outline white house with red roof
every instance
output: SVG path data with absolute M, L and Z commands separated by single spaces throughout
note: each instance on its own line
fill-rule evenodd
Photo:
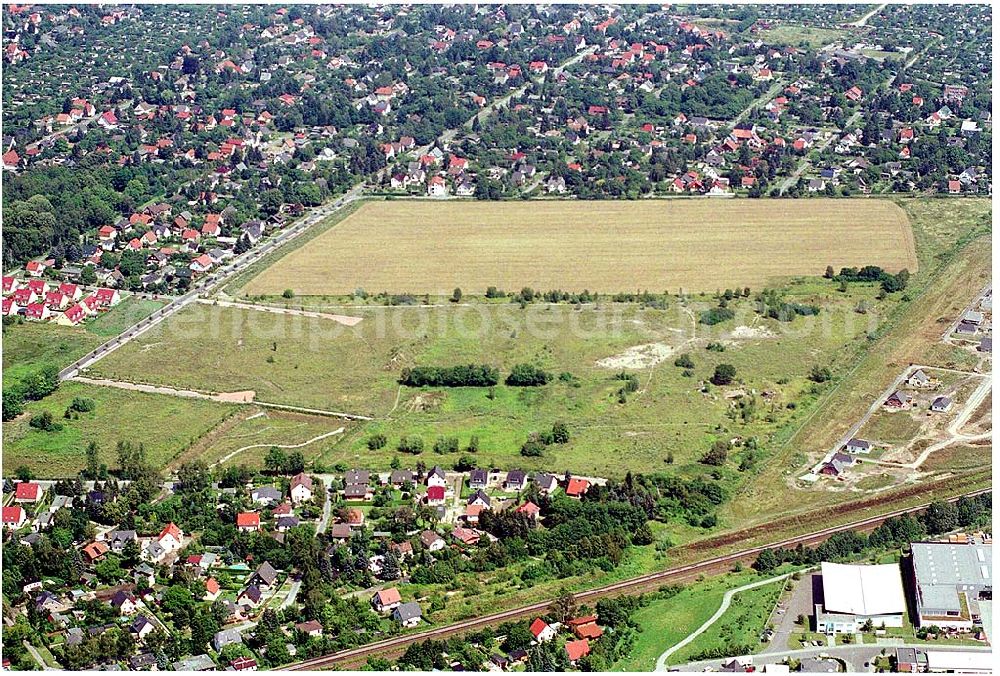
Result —
M 47 267 L 44 262 L 38 261 L 29 261 L 25 267 L 26 273 L 30 276 L 35 277 L 39 277 L 43 274 Z
M 175 551 L 182 546 L 183 533 L 180 528 L 171 522 L 164 527 L 156 538 L 156 542 L 167 552 Z
M 19 482 L 16 487 L 15 492 L 15 502 L 20 503 L 36 503 L 41 500 L 44 492 L 42 488 L 39 484 L 30 482 Z
M 68 298 L 70 302 L 76 301 L 81 298 L 83 293 L 81 288 L 78 285 L 70 283 L 61 283 L 58 288 L 59 292 Z
M 21 507 L 16 505 L 14 506 L 6 506 L 2 508 L 2 522 L 3 526 L 18 529 L 22 527 L 28 519 L 25 510 Z
M 20 281 L 12 276 L 2 276 L 2 293 L 6 295 L 15 291 L 20 286 Z
M 207 254 L 201 254 L 190 262 L 189 267 L 193 273 L 204 273 L 211 269 L 213 262 L 212 258 Z
M 56 316 L 55 322 L 60 325 L 73 326 L 77 325 L 87 317 L 87 313 L 82 304 L 77 303 L 66 309 L 66 311 Z
M 290 484 L 290 494 L 293 503 L 298 504 L 309 500 L 313 497 L 312 486 L 312 479 L 304 473 L 300 473 L 292 477 Z
M 117 128 L 119 121 L 114 111 L 115 110 L 108 110 L 101 115 L 98 120 L 98 125 L 107 130 L 112 130 Z
M 538 643 L 540 643 L 549 641 L 556 637 L 556 630 L 550 625 L 540 618 L 538 618 L 533 621 L 529 628 Z
M 108 288 L 99 288 L 94 292 L 93 297 L 99 307 L 106 308 L 116 305 L 120 300 L 120 294 L 116 289 Z
M 38 302 L 40 303 L 31 303 L 26 308 L 25 317 L 32 320 L 43 321 L 49 318 L 51 313 L 48 307 L 44 303 Z
M 242 532 L 254 532 L 260 530 L 260 514 L 243 512 L 238 514 L 236 521 L 237 529 Z

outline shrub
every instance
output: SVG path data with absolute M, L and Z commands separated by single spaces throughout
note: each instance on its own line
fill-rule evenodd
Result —
M 282 294 L 282 298 L 289 299 L 294 298 L 295 295 L 294 290 L 290 289 L 285 289 Z
M 417 455 L 423 452 L 424 448 L 424 444 L 422 438 L 418 436 L 408 436 L 401 439 L 397 447 L 400 452 Z
M 90 412 L 96 410 L 96 404 L 94 400 L 90 398 L 80 397 L 74 397 L 69 407 L 68 407 L 70 411 L 81 412 Z
M 547 384 L 551 379 L 551 374 L 531 364 L 519 364 L 514 366 L 511 372 L 505 381 L 508 386 L 539 386 Z
M 439 437 L 435 442 L 433 449 L 435 453 L 442 454 L 456 452 L 459 450 L 459 441 L 457 437 L 443 437 Z
M 715 442 L 711 448 L 699 461 L 703 464 L 714 466 L 720 466 L 725 464 L 728 456 L 729 444 L 724 441 L 720 440 Z
M 52 432 L 59 431 L 63 428 L 61 424 L 56 422 L 51 412 L 45 411 L 41 413 L 33 416 L 28 424 L 33 428 L 46 432 Z
M 718 386 L 728 385 L 736 378 L 736 371 L 735 367 L 729 364 L 720 364 L 716 367 L 711 380 L 712 383 Z
M 384 434 L 378 433 L 371 436 L 367 441 L 367 446 L 369 450 L 378 450 L 386 446 L 387 442 L 387 438 Z
M 706 344 L 706 350 L 720 353 L 725 351 L 725 345 L 719 342 L 713 341 Z
M 399 382 L 404 385 L 415 387 L 431 386 L 444 387 L 476 386 L 480 387 L 496 385 L 499 379 L 499 374 L 498 370 L 487 365 L 470 364 L 450 367 L 442 367 L 424 366 L 403 369 Z
M 692 369 L 695 365 L 689 353 L 685 353 L 675 358 L 674 364 L 675 366 L 687 369 Z
M 699 323 L 707 325 L 713 325 L 735 318 L 735 313 L 731 308 L 717 307 L 701 313 L 699 317 Z
M 817 383 L 821 383 L 829 381 L 832 377 L 832 374 L 829 368 L 814 366 L 810 372 L 809 379 Z

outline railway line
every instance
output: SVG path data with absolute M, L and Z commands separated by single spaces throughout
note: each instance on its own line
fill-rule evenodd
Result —
M 749 563 L 763 550 L 781 547 L 807 546 L 821 543 L 836 533 L 848 531 L 871 531 L 890 518 L 922 511 L 932 503 L 924 503 L 917 506 L 903 508 L 843 525 L 836 526 L 719 556 L 702 561 L 644 575 L 575 594 L 576 601 L 590 603 L 605 597 L 632 594 L 654 589 L 664 584 L 684 581 L 701 575 L 723 572 L 737 563 Z M 430 639 L 440 639 L 513 620 L 544 613 L 551 604 L 551 599 L 416 633 L 395 637 L 356 648 L 349 649 L 310 659 L 284 667 L 287 671 L 306 671 L 341 666 L 355 666 L 364 662 L 371 656 L 395 656 L 403 653 L 408 645 Z M 970 497 L 989 492 L 990 488 L 963 494 Z M 948 500 L 957 501 L 961 495 Z

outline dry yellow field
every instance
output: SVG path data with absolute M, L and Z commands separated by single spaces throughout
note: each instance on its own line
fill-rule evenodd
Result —
M 305 246 L 288 254 L 248 283 L 243 292 L 275 296 L 290 288 L 298 295 L 348 294 L 361 287 L 369 292 L 448 294 L 456 287 L 477 296 L 491 285 L 509 291 L 528 286 L 540 290 L 588 291 L 606 293 L 641 290 L 698 292 L 736 286 L 759 288 L 781 277 L 822 274 L 826 267 L 878 265 L 890 271 L 917 268 L 913 236 L 906 214 L 892 201 L 863 199 L 755 200 L 732 200 L 462 202 L 402 201 L 371 202 Z

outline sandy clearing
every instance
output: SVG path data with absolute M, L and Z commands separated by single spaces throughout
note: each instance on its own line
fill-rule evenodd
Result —
M 599 360 L 595 363 L 601 368 L 614 369 L 643 369 L 653 367 L 666 360 L 675 352 L 675 348 L 662 343 L 650 343 L 631 347 L 619 354 Z

